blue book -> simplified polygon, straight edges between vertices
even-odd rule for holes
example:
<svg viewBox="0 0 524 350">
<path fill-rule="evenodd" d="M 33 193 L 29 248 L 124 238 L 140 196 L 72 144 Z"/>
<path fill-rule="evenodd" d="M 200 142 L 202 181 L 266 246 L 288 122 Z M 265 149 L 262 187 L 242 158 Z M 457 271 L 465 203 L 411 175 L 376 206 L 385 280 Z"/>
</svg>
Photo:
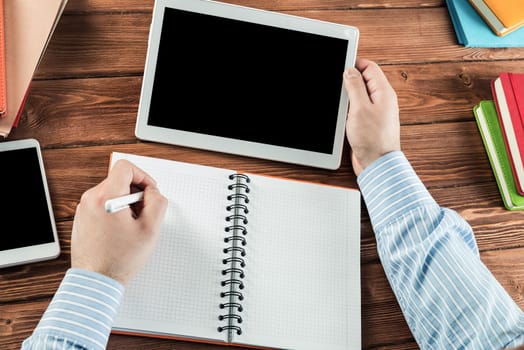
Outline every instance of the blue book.
<svg viewBox="0 0 524 350">
<path fill-rule="evenodd" d="M 457 36 L 458 42 L 466 47 L 493 48 L 524 47 L 524 27 L 503 36 L 497 36 L 469 2 L 468 0 L 446 0 L 449 13 Z"/>
</svg>

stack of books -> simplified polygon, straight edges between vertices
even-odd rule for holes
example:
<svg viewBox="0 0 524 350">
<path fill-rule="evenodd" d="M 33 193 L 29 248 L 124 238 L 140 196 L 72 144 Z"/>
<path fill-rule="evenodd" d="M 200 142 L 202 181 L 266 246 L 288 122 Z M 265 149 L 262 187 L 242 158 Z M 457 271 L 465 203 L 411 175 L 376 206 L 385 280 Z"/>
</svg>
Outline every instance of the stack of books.
<svg viewBox="0 0 524 350">
<path fill-rule="evenodd" d="M 469 47 L 488 48 L 524 47 L 524 0 L 446 0 L 447 6 L 451 19 L 459 44 Z"/>
<path fill-rule="evenodd" d="M 42 58 L 54 30 L 68 0 L 5 0 L 2 5 L 4 32 L 5 45 L 3 55 L 5 66 L 5 90 L 6 96 L 5 105 L 6 109 L 4 113 L 0 113 L 0 139 L 8 136 L 13 127 L 17 126 L 21 115 L 33 76 Z"/>
<path fill-rule="evenodd" d="M 482 101 L 473 109 L 483 142 L 505 206 L 508 210 L 524 210 L 524 73 L 502 73 L 492 81 L 491 87 L 493 99 Z"/>
</svg>

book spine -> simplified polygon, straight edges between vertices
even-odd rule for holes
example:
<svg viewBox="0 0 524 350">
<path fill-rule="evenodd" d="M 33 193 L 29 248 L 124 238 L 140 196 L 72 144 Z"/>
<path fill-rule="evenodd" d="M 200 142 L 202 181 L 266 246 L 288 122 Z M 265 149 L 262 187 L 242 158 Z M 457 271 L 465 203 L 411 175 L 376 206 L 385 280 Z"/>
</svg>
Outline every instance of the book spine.
<svg viewBox="0 0 524 350">
<path fill-rule="evenodd" d="M 6 62 L 5 39 L 5 25 L 4 0 L 0 0 L 0 118 L 6 117 L 7 109 L 7 89 Z"/>
<path fill-rule="evenodd" d="M 244 272 L 246 251 L 244 247 L 247 242 L 246 237 L 247 233 L 248 215 L 249 211 L 248 207 L 250 190 L 249 185 L 250 181 L 249 177 L 243 174 L 233 174 L 228 177 L 233 182 L 227 186 L 231 192 L 226 199 L 231 203 L 226 208 L 227 211 L 225 231 L 226 235 L 224 239 L 227 247 L 223 249 L 224 257 L 222 261 L 224 268 L 221 272 L 225 279 L 220 283 L 225 289 L 220 295 L 223 301 L 219 306 L 223 311 L 219 316 L 219 321 L 225 323 L 217 328 L 219 332 L 228 331 L 228 342 L 233 341 L 233 334 L 242 335 L 242 318 L 240 314 L 243 312 L 242 302 L 244 298 L 242 291 L 245 287 L 243 280 L 245 276 Z"/>
</svg>

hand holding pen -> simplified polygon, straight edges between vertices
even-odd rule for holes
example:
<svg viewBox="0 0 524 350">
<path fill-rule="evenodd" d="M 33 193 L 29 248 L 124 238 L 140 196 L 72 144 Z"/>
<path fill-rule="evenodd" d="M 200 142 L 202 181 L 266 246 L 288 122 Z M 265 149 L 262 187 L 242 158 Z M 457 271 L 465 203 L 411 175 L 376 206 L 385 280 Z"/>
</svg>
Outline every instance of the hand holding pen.
<svg viewBox="0 0 524 350">
<path fill-rule="evenodd" d="M 72 234 L 71 262 L 73 267 L 86 269 L 104 274 L 124 284 L 136 273 L 145 262 L 151 253 L 157 241 L 160 227 L 167 207 L 167 199 L 158 191 L 155 181 L 146 173 L 128 161 L 121 160 L 116 162 L 110 171 L 108 177 L 96 186 L 88 190 L 83 194 L 77 207 L 73 225 Z M 142 189 L 142 193 L 130 194 L 132 188 Z M 104 205 L 109 202 L 109 211 Z"/>
</svg>

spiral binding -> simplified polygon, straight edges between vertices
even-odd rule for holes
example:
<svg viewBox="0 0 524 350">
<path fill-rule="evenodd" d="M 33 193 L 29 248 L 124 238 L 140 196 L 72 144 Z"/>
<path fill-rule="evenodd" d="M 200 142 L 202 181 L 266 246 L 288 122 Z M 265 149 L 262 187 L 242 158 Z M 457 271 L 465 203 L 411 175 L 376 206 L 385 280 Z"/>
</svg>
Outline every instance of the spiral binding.
<svg viewBox="0 0 524 350">
<path fill-rule="evenodd" d="M 248 176 L 244 174 L 233 174 L 228 177 L 233 182 L 227 188 L 233 192 L 227 196 L 227 200 L 231 202 L 225 209 L 230 213 L 225 217 L 226 225 L 224 229 L 226 234 L 223 241 L 229 245 L 222 250 L 226 256 L 221 262 L 226 266 L 222 271 L 222 275 L 228 277 L 221 282 L 221 287 L 227 287 L 229 288 L 221 293 L 219 297 L 224 298 L 224 302 L 219 304 L 219 308 L 225 312 L 218 316 L 219 321 L 226 323 L 218 327 L 219 332 L 227 331 L 229 340 L 231 340 L 232 332 L 236 332 L 239 336 L 242 332 L 240 325 L 242 322 L 242 318 L 238 313 L 242 312 L 243 308 L 240 302 L 245 299 L 241 291 L 245 288 L 243 281 L 245 274 L 243 269 L 246 265 L 245 257 L 247 252 L 244 247 L 247 243 L 246 236 L 248 232 L 247 228 L 248 220 L 247 215 L 249 212 L 247 205 L 249 201 L 248 193 L 250 192 L 249 184 L 250 180 Z"/>
</svg>

